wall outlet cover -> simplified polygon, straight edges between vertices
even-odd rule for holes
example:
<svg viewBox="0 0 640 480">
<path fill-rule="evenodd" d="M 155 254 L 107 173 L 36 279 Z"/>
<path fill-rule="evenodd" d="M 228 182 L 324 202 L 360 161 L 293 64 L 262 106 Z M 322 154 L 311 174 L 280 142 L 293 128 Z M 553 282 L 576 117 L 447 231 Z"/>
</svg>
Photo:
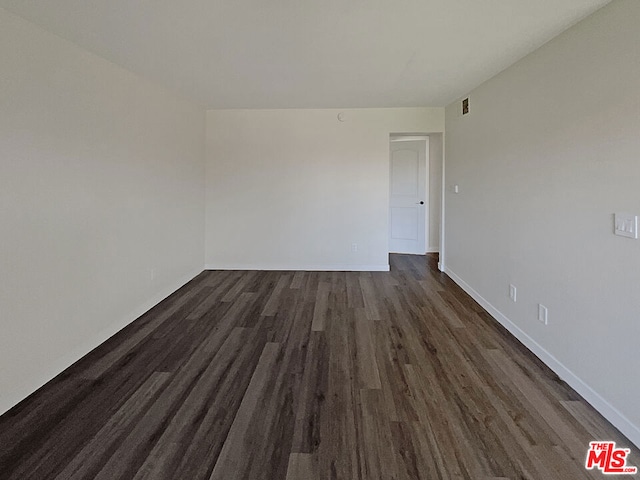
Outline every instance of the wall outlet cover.
<svg viewBox="0 0 640 480">
<path fill-rule="evenodd" d="M 538 304 L 538 320 L 547 326 L 548 322 L 548 308 L 541 304 Z"/>
</svg>

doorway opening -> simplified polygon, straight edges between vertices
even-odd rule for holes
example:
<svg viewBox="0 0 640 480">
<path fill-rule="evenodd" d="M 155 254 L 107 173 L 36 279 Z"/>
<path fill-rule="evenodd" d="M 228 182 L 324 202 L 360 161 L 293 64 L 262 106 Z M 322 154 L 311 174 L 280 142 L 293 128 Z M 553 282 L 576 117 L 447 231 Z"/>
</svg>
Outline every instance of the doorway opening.
<svg viewBox="0 0 640 480">
<path fill-rule="evenodd" d="M 391 134 L 389 154 L 389 252 L 411 254 L 439 253 L 442 183 L 442 133 L 434 134 Z"/>
</svg>

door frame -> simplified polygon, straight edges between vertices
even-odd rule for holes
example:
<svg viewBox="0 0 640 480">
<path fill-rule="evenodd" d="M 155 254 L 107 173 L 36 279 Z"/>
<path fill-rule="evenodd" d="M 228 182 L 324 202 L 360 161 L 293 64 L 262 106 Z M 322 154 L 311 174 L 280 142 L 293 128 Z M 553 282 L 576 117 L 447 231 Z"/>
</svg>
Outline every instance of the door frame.
<svg viewBox="0 0 640 480">
<path fill-rule="evenodd" d="M 424 204 L 425 220 L 424 225 L 425 233 L 424 250 L 426 251 L 420 254 L 424 255 L 429 251 L 430 227 L 430 159 L 429 138 L 429 134 L 418 134 L 414 133 L 410 134 L 393 133 L 389 135 L 389 176 L 388 187 L 389 197 L 387 203 L 388 207 L 388 217 L 387 232 L 388 244 L 387 249 L 390 254 L 391 209 L 390 207 L 391 199 L 391 195 L 390 191 L 391 185 L 391 145 L 396 142 L 413 141 L 425 141 L 425 166 L 424 191 Z"/>
</svg>

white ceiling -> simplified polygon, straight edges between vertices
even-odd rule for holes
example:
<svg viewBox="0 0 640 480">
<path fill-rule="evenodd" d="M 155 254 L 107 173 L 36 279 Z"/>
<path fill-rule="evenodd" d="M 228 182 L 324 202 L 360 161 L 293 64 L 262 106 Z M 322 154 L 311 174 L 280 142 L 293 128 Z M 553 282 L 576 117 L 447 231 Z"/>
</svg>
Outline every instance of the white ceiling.
<svg viewBox="0 0 640 480">
<path fill-rule="evenodd" d="M 444 106 L 504 69 L 589 14 L 606 4 L 611 0 L 68 0 L 0 0 L 0 6 L 132 71 L 194 99 L 209 108 L 292 108 Z"/>
</svg>

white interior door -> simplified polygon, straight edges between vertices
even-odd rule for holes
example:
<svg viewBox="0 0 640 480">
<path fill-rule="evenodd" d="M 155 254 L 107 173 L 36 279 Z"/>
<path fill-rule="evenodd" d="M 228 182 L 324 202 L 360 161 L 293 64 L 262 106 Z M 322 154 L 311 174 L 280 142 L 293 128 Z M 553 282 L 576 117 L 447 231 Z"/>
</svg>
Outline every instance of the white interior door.
<svg viewBox="0 0 640 480">
<path fill-rule="evenodd" d="M 426 140 L 392 141 L 390 145 L 390 205 L 389 238 L 390 252 L 395 253 L 425 254 L 426 248 L 425 242 L 426 196 Z"/>
</svg>

